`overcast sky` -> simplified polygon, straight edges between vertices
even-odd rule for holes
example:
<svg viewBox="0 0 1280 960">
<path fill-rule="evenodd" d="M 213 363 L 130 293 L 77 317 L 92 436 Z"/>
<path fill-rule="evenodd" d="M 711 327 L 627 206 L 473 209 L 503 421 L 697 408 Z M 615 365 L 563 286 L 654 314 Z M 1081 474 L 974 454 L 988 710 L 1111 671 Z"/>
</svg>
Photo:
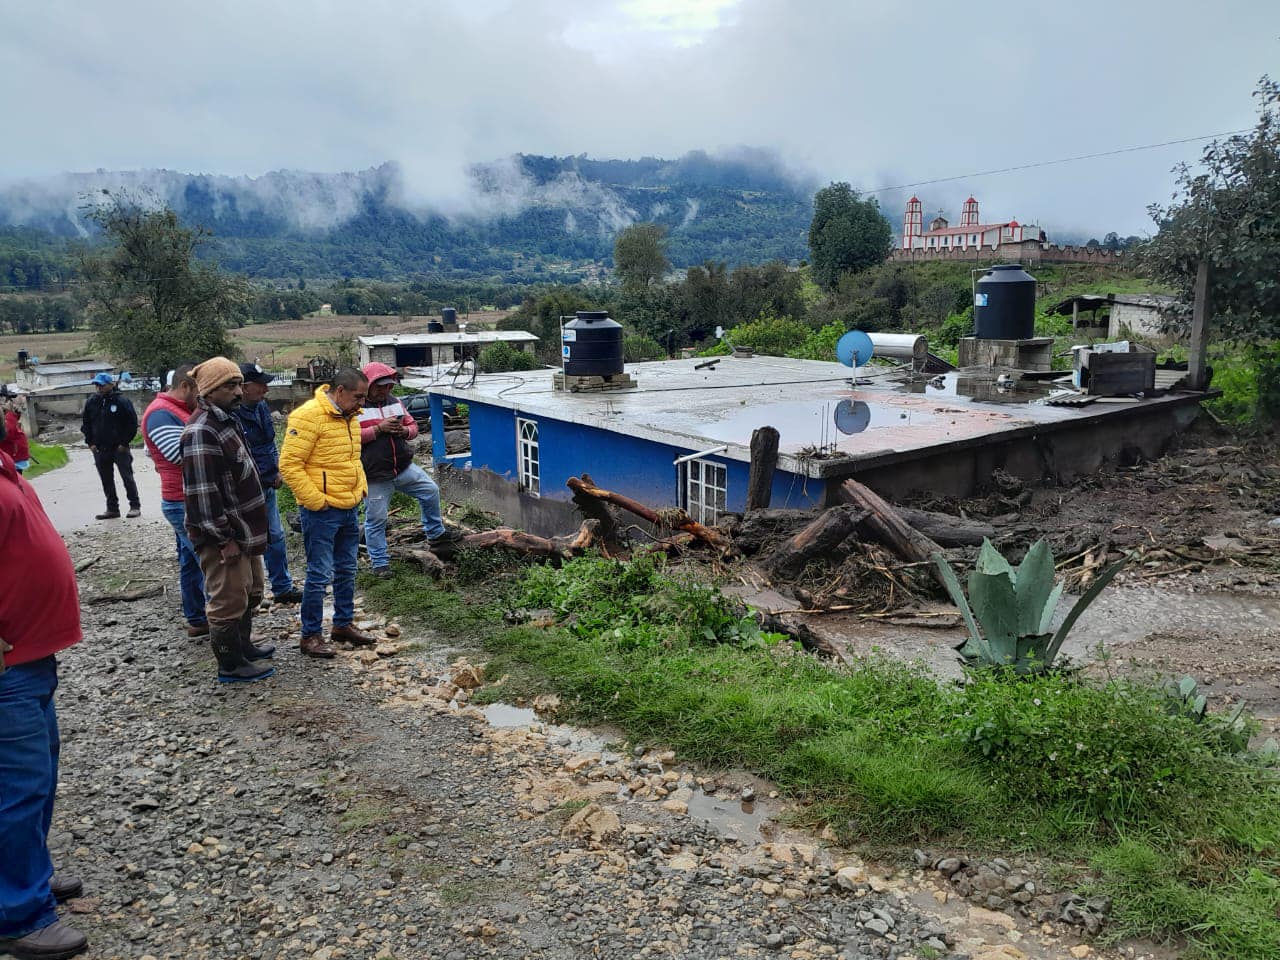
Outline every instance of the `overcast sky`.
<svg viewBox="0 0 1280 960">
<path fill-rule="evenodd" d="M 271 169 L 354 170 L 392 159 L 401 163 L 418 198 L 446 200 L 462 189 L 464 164 L 519 152 L 600 157 L 677 156 L 691 149 L 767 147 L 814 176 L 868 189 L 1248 127 L 1255 114 L 1250 94 L 1262 73 L 1280 74 L 1280 3 L 1275 0 L 1079 0 L 995 5 L 903 0 L 211 0 L 195 4 L 165 0 L 0 0 L 0 86 L 4 128 L 0 181 L 82 170 L 160 167 L 190 172 L 258 175 Z M 1192 144 L 918 190 L 929 211 L 975 193 L 986 219 L 1036 221 L 1054 230 L 1145 232 L 1147 203 L 1168 198 L 1173 163 L 1198 156 L 1200 145 Z M 895 223 L 908 192 L 881 196 Z"/>
</svg>

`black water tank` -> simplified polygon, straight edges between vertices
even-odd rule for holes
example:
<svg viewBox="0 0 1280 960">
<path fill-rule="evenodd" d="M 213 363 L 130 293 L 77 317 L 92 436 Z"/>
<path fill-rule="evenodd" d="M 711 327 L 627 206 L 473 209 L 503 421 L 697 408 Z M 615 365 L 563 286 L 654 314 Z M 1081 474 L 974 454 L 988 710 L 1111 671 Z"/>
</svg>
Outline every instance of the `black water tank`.
<svg viewBox="0 0 1280 960">
<path fill-rule="evenodd" d="M 996 265 L 977 281 L 975 295 L 975 336 L 980 339 L 1020 340 L 1034 338 L 1036 280 L 1017 264 Z"/>
<path fill-rule="evenodd" d="M 608 311 L 578 311 L 575 318 L 564 325 L 562 351 L 564 373 L 569 376 L 606 376 L 624 373 L 623 351 L 623 327 L 608 317 Z"/>
<path fill-rule="evenodd" d="M 457 323 L 457 313 L 455 308 L 449 307 L 444 307 L 441 311 L 441 321 L 445 327 L 451 326 L 456 327 Z"/>
<path fill-rule="evenodd" d="M 427 324 L 427 333 L 441 333 L 445 332 L 445 324 L 441 321 L 433 320 L 429 320 Z"/>
</svg>

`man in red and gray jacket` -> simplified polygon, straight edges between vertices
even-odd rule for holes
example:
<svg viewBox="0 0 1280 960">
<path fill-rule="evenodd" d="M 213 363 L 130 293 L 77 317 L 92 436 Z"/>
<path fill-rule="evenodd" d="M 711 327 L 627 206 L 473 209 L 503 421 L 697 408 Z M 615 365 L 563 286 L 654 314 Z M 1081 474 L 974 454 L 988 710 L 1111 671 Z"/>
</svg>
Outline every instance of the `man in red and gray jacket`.
<svg viewBox="0 0 1280 960">
<path fill-rule="evenodd" d="M 185 426 L 197 409 L 197 390 L 190 363 L 180 365 L 171 373 L 167 391 L 159 393 L 143 414 L 142 430 L 147 451 L 155 465 L 161 484 L 162 514 L 174 530 L 178 558 L 181 601 L 188 637 L 201 638 L 209 635 L 203 577 L 199 559 L 185 529 L 185 509 L 181 455 L 181 438 Z"/>
<path fill-rule="evenodd" d="M 0 451 L 0 540 L 12 560 L 0 566 L 0 951 L 21 958 L 69 958 L 86 949 L 86 936 L 58 919 L 55 902 L 79 895 L 82 883 L 74 877 L 54 873 L 47 842 L 56 791 L 60 741 L 53 699 L 57 684 L 56 654 L 82 640 L 76 579 L 70 556 L 31 486 L 20 477 L 10 456 Z M 31 589 L 31 574 L 39 575 L 39 589 Z M 5 430 L 0 420 L 0 439 Z"/>
<path fill-rule="evenodd" d="M 391 391 L 397 380 L 396 370 L 386 364 L 374 362 L 365 366 L 362 371 L 369 382 L 368 395 L 360 413 L 361 459 L 368 485 L 365 526 L 365 541 L 374 575 L 384 578 L 391 576 L 385 533 L 389 503 L 394 491 L 404 492 L 418 500 L 424 533 L 433 547 L 457 542 L 461 535 L 442 523 L 439 489 L 435 482 L 413 459 L 413 448 L 410 443 L 418 434 L 417 423 Z"/>
</svg>

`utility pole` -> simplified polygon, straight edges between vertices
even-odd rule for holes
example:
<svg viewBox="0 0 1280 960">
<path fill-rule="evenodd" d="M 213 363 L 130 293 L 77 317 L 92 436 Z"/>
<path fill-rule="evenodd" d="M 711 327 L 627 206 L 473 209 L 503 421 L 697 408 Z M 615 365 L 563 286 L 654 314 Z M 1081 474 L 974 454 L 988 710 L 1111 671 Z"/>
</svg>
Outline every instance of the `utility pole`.
<svg viewBox="0 0 1280 960">
<path fill-rule="evenodd" d="M 1198 264 L 1194 288 L 1194 302 L 1188 349 L 1188 386 L 1194 390 L 1203 390 L 1206 386 L 1206 362 L 1208 323 L 1210 309 L 1209 300 L 1209 264 L 1207 256 L 1202 256 Z"/>
</svg>

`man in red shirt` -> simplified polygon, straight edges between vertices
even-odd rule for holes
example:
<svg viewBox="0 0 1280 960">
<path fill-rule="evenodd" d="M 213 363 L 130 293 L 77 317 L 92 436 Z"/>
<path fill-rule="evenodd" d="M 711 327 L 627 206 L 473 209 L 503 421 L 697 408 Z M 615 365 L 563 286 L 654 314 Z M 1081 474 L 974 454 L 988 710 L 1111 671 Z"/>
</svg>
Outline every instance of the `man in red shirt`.
<svg viewBox="0 0 1280 960">
<path fill-rule="evenodd" d="M 54 873 L 47 842 L 56 790 L 60 742 L 53 700 L 57 684 L 56 654 L 82 640 L 78 593 L 73 565 L 64 543 L 46 515 L 32 487 L 20 477 L 10 455 L 0 452 L 0 540 L 7 553 L 23 562 L 0 565 L 0 852 L 0 950 L 23 960 L 69 958 L 86 949 L 86 936 L 58 919 L 55 901 L 80 894 L 80 880 Z M 30 571 L 39 571 L 41 589 L 28 589 Z"/>
</svg>

